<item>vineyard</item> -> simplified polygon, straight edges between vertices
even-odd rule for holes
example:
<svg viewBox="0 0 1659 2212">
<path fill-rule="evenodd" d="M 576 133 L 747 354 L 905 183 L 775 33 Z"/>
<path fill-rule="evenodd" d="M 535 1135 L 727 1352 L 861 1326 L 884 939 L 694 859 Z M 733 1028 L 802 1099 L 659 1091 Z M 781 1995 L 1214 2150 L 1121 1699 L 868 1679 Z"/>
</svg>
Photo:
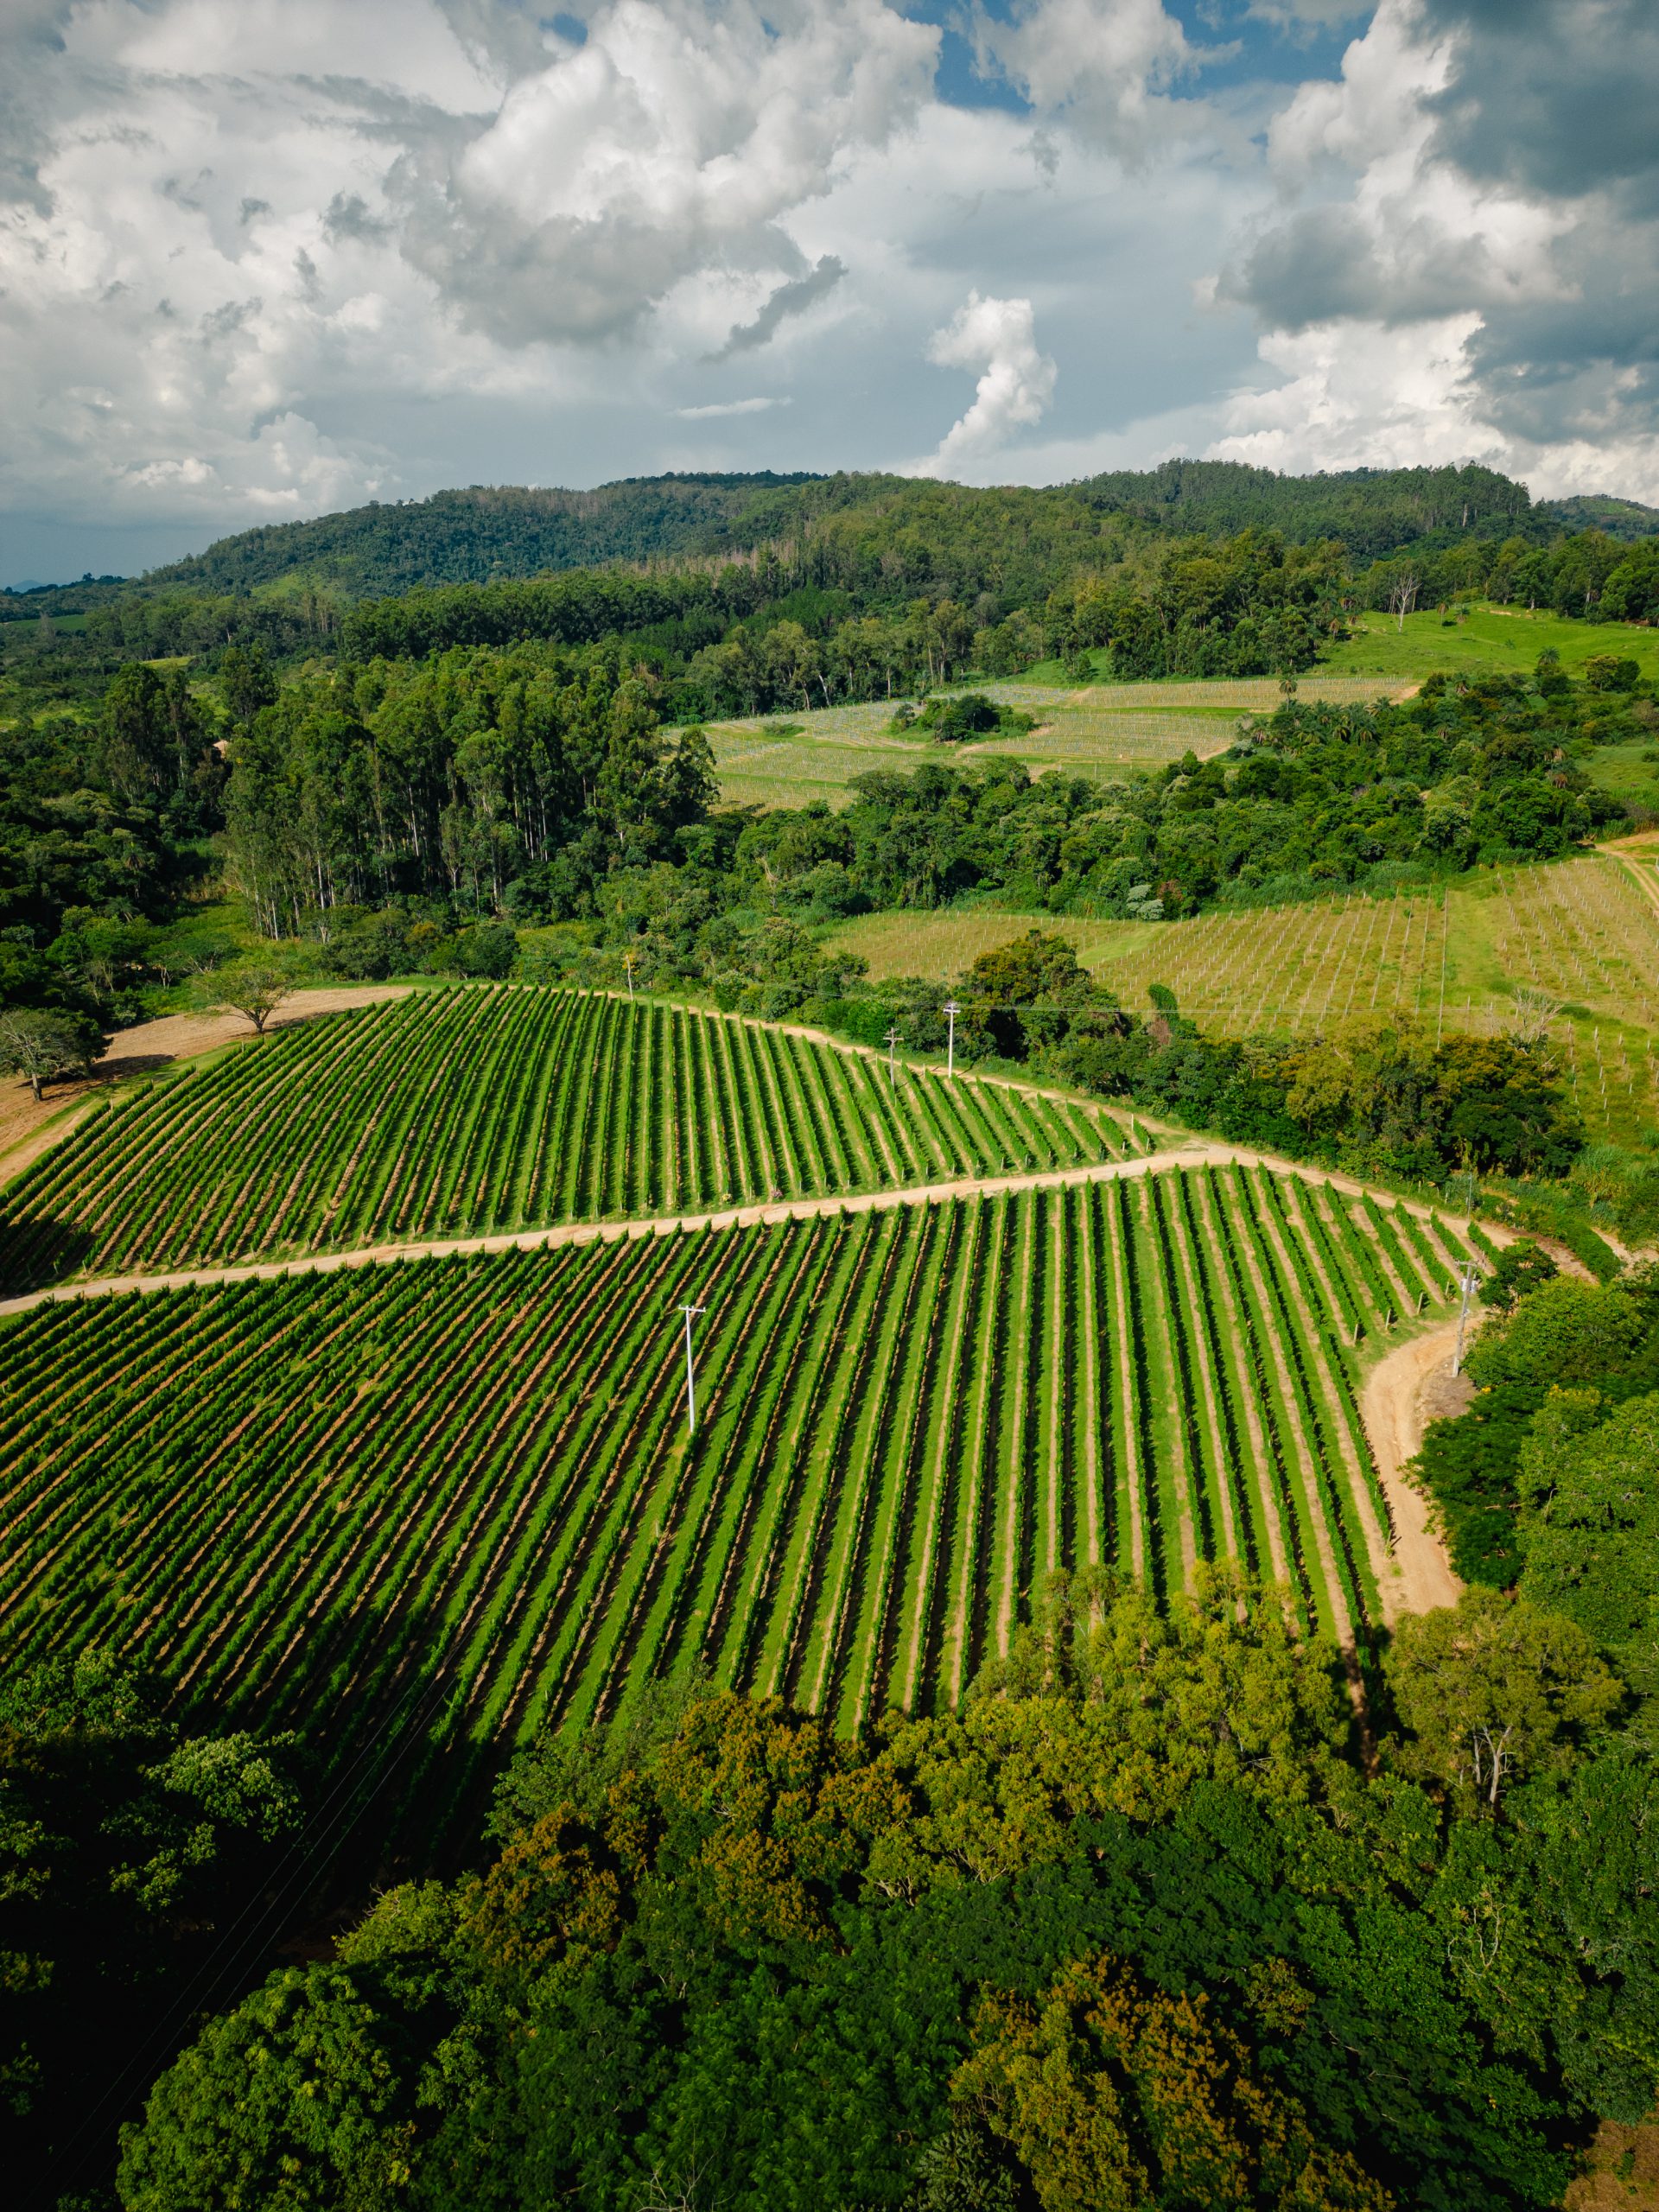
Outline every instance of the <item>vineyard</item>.
<svg viewBox="0 0 1659 2212">
<path fill-rule="evenodd" d="M 0 1282 L 16 1290 L 74 1270 L 150 1269 L 498 1231 L 567 1219 L 694 1211 L 734 1203 L 843 1192 L 1107 1160 L 1133 1146 L 1109 1115 L 1004 1086 L 886 1066 L 771 1027 L 607 996 L 522 986 L 417 995 L 296 1024 L 172 1079 L 119 1095 L 10 1186 L 0 1199 Z"/>
<path fill-rule="evenodd" d="M 1516 988 L 1540 989 L 1562 1003 L 1551 1031 L 1573 1105 L 1593 1132 L 1628 1139 L 1659 1116 L 1659 911 L 1618 861 L 1598 855 L 1546 867 L 1495 868 L 1443 888 L 1377 898 L 1357 895 L 1261 911 L 1215 912 L 1169 925 L 984 913 L 869 917 L 836 931 L 836 941 L 868 958 L 873 975 L 961 973 L 980 954 L 1030 926 L 1059 931 L 1075 944 L 1079 957 L 1131 1007 L 1144 1007 L 1150 983 L 1173 987 L 1185 1013 L 1216 1034 L 1304 1034 L 1358 1015 L 1411 1014 L 1433 1031 L 1494 1034 L 1515 1024 Z"/>
<path fill-rule="evenodd" d="M 948 1703 L 1007 1639 L 1052 1568 L 1113 1560 L 1165 1593 L 1190 1582 L 1200 1559 L 1230 1557 L 1286 1586 L 1299 1620 L 1347 1641 L 1379 1617 L 1389 1574 L 1385 1512 L 1356 1414 L 1353 1346 L 1442 1301 L 1469 1249 L 1448 1225 L 1293 1176 L 1236 1168 L 1146 1172 L 1053 1190 L 849 1213 L 727 1232 L 665 1230 L 632 1242 L 441 1260 L 38 1307 L 12 1325 L 0 1407 L 5 1560 L 0 1566 L 0 1649 L 8 1662 L 104 1643 L 238 1723 L 306 1729 L 342 1764 L 400 1751 L 395 1796 L 435 1826 L 460 1808 L 492 1748 L 549 1719 L 572 1724 L 619 1709 L 642 1680 L 699 1656 L 719 1681 L 783 1694 L 856 1732 L 883 1709 Z M 679 1306 L 698 1306 L 699 1427 L 687 1441 Z"/>
</svg>

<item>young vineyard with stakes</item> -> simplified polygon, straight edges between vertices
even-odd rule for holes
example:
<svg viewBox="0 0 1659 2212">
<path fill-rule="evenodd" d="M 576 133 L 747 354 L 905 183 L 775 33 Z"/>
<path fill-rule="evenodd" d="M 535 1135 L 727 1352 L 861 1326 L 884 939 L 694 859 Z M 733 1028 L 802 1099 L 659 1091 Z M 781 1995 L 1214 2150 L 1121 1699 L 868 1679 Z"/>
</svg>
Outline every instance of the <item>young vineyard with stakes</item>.
<svg viewBox="0 0 1659 2212">
<path fill-rule="evenodd" d="M 1541 1003 L 1560 1081 L 1592 1136 L 1632 1144 L 1659 1113 L 1659 877 L 1637 862 L 1601 853 L 1545 865 L 1496 867 L 1437 886 L 1383 897 L 1356 893 L 1267 910 L 1215 910 L 1170 925 L 955 911 L 868 915 L 841 926 L 835 941 L 866 959 L 874 977 L 957 973 L 1021 928 L 1057 931 L 1071 940 L 1081 962 L 1131 1010 L 1144 1010 L 1152 985 L 1173 988 L 1184 1014 L 1216 1035 L 1303 1036 L 1365 1019 L 1412 1017 L 1435 1037 L 1505 1034 L 1530 1021 L 1516 994 Z"/>
<path fill-rule="evenodd" d="M 782 1694 L 856 1732 L 886 1709 L 947 1706 L 1007 1641 L 1054 1568 L 1109 1561 L 1167 1597 L 1216 1558 L 1282 1585 L 1302 1626 L 1364 1649 L 1390 1571 L 1387 1512 L 1357 1416 L 1355 1347 L 1447 1300 L 1471 1249 L 1447 1224 L 1297 1176 L 1235 1168 L 1167 1169 L 1004 1196 L 842 1212 L 748 1229 L 662 1230 L 587 1246 L 416 1262 L 37 1307 L 12 1325 L 0 1401 L 0 1650 L 9 1662 L 103 1644 L 238 1723 L 301 1729 L 343 1769 L 394 1774 L 388 1796 L 436 1828 L 459 1813 L 498 1751 L 543 1720 L 574 1725 L 622 1709 L 646 1679 L 701 1661 L 716 1681 Z M 687 1434 L 684 1307 L 692 1307 L 698 1421 Z M 664 1025 L 641 1015 L 635 1035 L 660 1043 Z"/>
<path fill-rule="evenodd" d="M 896 1070 L 784 1031 L 680 1008 L 530 986 L 417 995 L 292 1026 L 208 1065 L 120 1097 L 94 1115 L 0 1196 L 0 1283 L 14 1291 L 74 1271 L 148 1270 L 487 1233 L 570 1219 L 694 1212 L 733 1204 L 900 1186 L 1104 1160 L 1136 1147 L 1109 1114 L 991 1082 L 944 1082 L 932 1071 Z"/>
</svg>

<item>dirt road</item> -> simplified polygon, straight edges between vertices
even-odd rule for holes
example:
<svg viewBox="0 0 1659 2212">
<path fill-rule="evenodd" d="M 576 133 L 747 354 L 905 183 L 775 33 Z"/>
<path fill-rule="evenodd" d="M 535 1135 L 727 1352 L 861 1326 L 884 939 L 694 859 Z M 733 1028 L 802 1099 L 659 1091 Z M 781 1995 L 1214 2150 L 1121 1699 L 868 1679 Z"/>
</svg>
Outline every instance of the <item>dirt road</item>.
<svg viewBox="0 0 1659 2212">
<path fill-rule="evenodd" d="M 0 1301 L 0 1320 L 48 1302 L 330 1272 L 346 1268 L 427 1258 L 625 1241 L 688 1230 L 720 1230 L 816 1218 L 1120 1179 L 1180 1166 L 1250 1164 L 1256 1155 L 1196 1141 L 1179 1151 L 1058 1170 L 931 1184 L 891 1190 L 753 1204 L 707 1212 L 601 1222 L 574 1222 L 480 1237 L 364 1248 L 267 1262 L 184 1270 L 162 1274 L 134 1274 L 60 1284 Z"/>
<path fill-rule="evenodd" d="M 1396 1348 L 1375 1368 L 1365 1382 L 1361 1402 L 1362 1416 L 1394 1524 L 1393 1576 L 1378 1583 L 1385 1624 L 1402 1615 L 1456 1605 L 1463 1586 L 1451 1567 L 1442 1541 L 1431 1527 L 1428 1498 L 1403 1478 L 1402 1470 L 1421 1448 L 1426 1421 L 1434 1414 L 1424 1405 L 1425 1386 L 1447 1370 L 1456 1344 L 1458 1325 L 1453 1320 Z"/>
<path fill-rule="evenodd" d="M 124 1275 L 54 1286 L 0 1301 L 0 1320 L 51 1302 L 312 1274 L 414 1259 L 618 1242 L 691 1230 L 721 1230 L 1134 1178 L 1182 1166 L 1257 1166 L 1360 1195 L 1366 1186 L 1352 1179 L 1248 1148 L 1205 1141 L 1142 1122 L 1165 1146 L 1147 1155 L 1064 1169 L 933 1183 L 901 1189 L 747 1205 L 711 1212 L 605 1222 L 574 1222 L 482 1237 L 379 1246 L 237 1266 Z M 1427 1503 L 1402 1480 L 1398 1471 L 1420 1446 L 1422 1421 L 1420 1399 L 1422 1380 L 1446 1359 L 1449 1341 L 1445 1328 L 1399 1346 L 1374 1370 L 1365 1387 L 1363 1414 L 1395 1525 L 1396 1574 L 1381 1588 L 1385 1618 L 1455 1602 L 1459 1586 L 1428 1523 Z M 96 1082 L 106 1083 L 246 1033 L 238 1017 L 172 1017 L 124 1033 L 99 1065 Z M 306 993 L 278 1018 L 289 1021 L 399 994 L 399 985 Z M 17 1172 L 31 1154 L 27 1130 L 10 1153 L 0 1154 L 0 1176 Z M 73 1115 L 33 1132 L 41 1150 L 73 1125 Z M 797 1032 L 856 1055 L 865 1049 L 815 1031 Z M 1430 1207 L 1400 1199 L 1416 1216 L 1430 1218 Z M 1510 1232 L 1493 1229 L 1494 1241 L 1507 1242 Z M 43 1109 L 42 1122 L 57 1112 L 55 1103 Z"/>
</svg>

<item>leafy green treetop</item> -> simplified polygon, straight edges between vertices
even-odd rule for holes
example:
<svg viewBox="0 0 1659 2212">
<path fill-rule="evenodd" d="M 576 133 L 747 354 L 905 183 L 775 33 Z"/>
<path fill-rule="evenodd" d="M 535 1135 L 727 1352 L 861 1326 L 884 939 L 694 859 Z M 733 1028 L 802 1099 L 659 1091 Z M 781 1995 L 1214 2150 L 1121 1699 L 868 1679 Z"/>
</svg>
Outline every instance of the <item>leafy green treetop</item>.
<svg viewBox="0 0 1659 2212">
<path fill-rule="evenodd" d="M 1388 1658 L 1388 1680 L 1395 1708 L 1408 1733 L 1395 1755 L 1402 1770 L 1444 1785 L 1461 1810 L 1497 1809 L 1504 1789 L 1529 1777 L 1570 1772 L 1587 1737 L 1608 1719 L 1624 1700 L 1624 1687 L 1600 1660 L 1592 1637 L 1577 1622 L 1478 1586 L 1465 1592 L 1457 1606 L 1407 1617 L 1399 1623 Z"/>
</svg>

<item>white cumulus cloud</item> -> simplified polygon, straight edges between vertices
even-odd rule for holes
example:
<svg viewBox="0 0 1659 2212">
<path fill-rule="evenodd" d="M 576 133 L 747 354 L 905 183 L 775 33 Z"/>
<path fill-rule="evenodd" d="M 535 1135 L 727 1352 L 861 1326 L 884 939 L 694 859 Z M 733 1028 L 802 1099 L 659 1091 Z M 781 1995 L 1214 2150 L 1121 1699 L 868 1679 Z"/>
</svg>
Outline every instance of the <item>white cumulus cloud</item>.
<svg viewBox="0 0 1659 2212">
<path fill-rule="evenodd" d="M 943 439 L 935 454 L 917 472 L 946 475 L 1001 448 L 1016 431 L 1039 423 L 1052 397 L 1058 375 L 1055 361 L 1039 351 L 1036 340 L 1033 304 L 1029 298 L 995 298 L 973 291 L 950 323 L 933 334 L 927 358 L 938 366 L 980 372 L 974 402 Z"/>
</svg>

